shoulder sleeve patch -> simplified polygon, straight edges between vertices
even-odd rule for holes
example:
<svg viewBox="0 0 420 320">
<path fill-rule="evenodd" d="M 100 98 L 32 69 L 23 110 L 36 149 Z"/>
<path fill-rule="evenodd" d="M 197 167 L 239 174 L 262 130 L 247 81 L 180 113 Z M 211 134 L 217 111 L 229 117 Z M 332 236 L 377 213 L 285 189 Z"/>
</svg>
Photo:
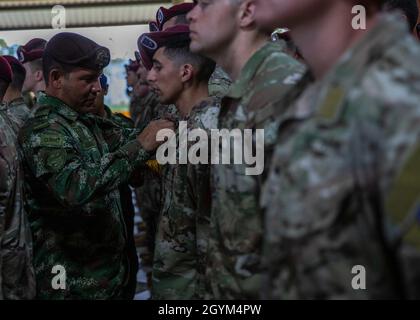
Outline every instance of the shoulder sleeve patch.
<svg viewBox="0 0 420 320">
<path fill-rule="evenodd" d="M 64 147 L 64 138 L 61 136 L 54 135 L 45 133 L 39 135 L 40 141 L 40 146 L 47 147 L 60 148 Z"/>
</svg>

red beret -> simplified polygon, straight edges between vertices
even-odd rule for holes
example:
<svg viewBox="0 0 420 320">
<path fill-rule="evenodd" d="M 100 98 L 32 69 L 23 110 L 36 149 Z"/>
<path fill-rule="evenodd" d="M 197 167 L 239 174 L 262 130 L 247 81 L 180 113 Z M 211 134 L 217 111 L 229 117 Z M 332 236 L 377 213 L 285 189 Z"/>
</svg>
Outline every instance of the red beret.
<svg viewBox="0 0 420 320">
<path fill-rule="evenodd" d="M 137 43 L 143 64 L 149 71 L 153 65 L 153 56 L 158 49 L 170 43 L 175 42 L 187 41 L 190 40 L 189 35 L 190 31 L 188 25 L 177 25 L 164 31 L 146 33 L 140 36 Z"/>
<path fill-rule="evenodd" d="M 26 71 L 22 64 L 14 57 L 9 55 L 4 55 L 6 56 L 2 56 L 6 59 L 10 66 L 16 68 L 20 70 L 18 71 L 26 75 Z M 13 73 L 13 70 L 12 71 Z"/>
<path fill-rule="evenodd" d="M 193 3 L 180 3 L 182 4 L 175 5 L 168 9 L 164 8 L 165 7 L 160 7 L 156 15 L 156 20 L 159 30 L 162 30 L 163 25 L 169 20 L 174 17 L 177 16 L 181 15 L 186 14 L 194 8 L 195 4 Z"/>
<path fill-rule="evenodd" d="M 8 83 L 10 83 L 12 80 L 12 71 L 10 66 L 8 62 L 4 57 L 0 56 L 0 79 Z"/>
<path fill-rule="evenodd" d="M 21 63 L 23 63 L 36 60 L 42 58 L 43 52 L 45 48 L 47 41 L 43 39 L 38 38 L 34 38 L 24 45 L 19 47 L 17 51 L 18 58 Z"/>
</svg>

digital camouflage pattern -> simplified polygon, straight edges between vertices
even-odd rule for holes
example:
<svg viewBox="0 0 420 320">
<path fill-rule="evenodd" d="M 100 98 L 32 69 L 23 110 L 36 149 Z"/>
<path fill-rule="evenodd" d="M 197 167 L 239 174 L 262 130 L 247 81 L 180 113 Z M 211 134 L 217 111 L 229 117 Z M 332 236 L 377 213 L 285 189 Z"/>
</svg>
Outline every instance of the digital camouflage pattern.
<svg viewBox="0 0 420 320">
<path fill-rule="evenodd" d="M 216 66 L 215 70 L 209 80 L 209 96 L 213 96 L 221 98 L 227 94 L 229 90 L 231 84 L 231 80 L 224 70 L 219 66 Z"/>
<path fill-rule="evenodd" d="M 30 110 L 26 104 L 23 98 L 24 97 L 21 97 L 7 103 L 6 104 L 7 113 L 13 116 L 10 118 L 16 119 L 19 128 L 23 126 L 24 123 L 29 116 L 30 114 Z"/>
<path fill-rule="evenodd" d="M 274 155 L 270 176 L 266 184 L 262 201 L 266 211 L 264 246 L 264 263 L 267 273 L 262 292 L 262 298 L 279 299 L 368 299 L 419 298 L 420 242 L 419 216 L 420 164 L 420 68 L 418 64 L 420 49 L 407 31 L 405 23 L 396 16 L 383 16 L 364 38 L 346 53 L 325 78 L 309 87 L 290 109 L 281 115 L 279 136 Z M 353 290 L 353 266 L 364 266 L 366 273 L 366 290 Z"/>
<path fill-rule="evenodd" d="M 160 214 L 156 238 L 153 269 L 152 299 L 195 299 L 203 297 L 202 281 L 204 276 L 206 254 L 209 229 L 209 222 L 211 198 L 210 185 L 210 165 L 206 164 L 167 164 L 162 166 L 162 209 Z M 208 132 L 217 128 L 217 118 L 220 108 L 219 99 L 213 97 L 205 100 L 194 107 L 189 116 L 178 119 L 187 122 L 187 128 L 188 132 L 194 129 L 200 128 Z"/>
<path fill-rule="evenodd" d="M 148 159 L 149 153 L 144 150 L 136 139 L 137 131 L 119 128 L 114 122 L 91 115 L 77 113 L 58 99 L 47 95 L 40 98 L 38 102 L 39 106 L 20 131 L 19 140 L 24 156 L 25 181 L 28 213 L 34 238 L 34 263 L 37 280 L 37 299 L 116 299 L 124 297 L 123 290 L 128 278 L 126 246 L 127 232 L 122 211 L 119 187 L 127 183 L 134 170 Z M 66 271 L 66 290 L 53 290 L 51 283 L 53 277 L 52 268 L 56 265 L 62 265 Z"/>
<path fill-rule="evenodd" d="M 246 164 L 234 164 L 233 151 L 234 144 L 231 143 L 231 164 L 212 165 L 212 179 L 213 201 L 211 219 L 211 232 L 207 271 L 208 287 L 208 298 L 223 299 L 258 299 L 261 282 L 260 261 L 263 217 L 259 203 L 259 196 L 262 183 L 265 177 L 265 173 L 261 176 L 249 176 L 245 174 Z M 284 108 L 282 102 L 286 94 L 302 75 L 304 68 L 299 62 L 282 52 L 286 47 L 281 43 L 267 43 L 251 57 L 244 67 L 239 77 L 232 85 L 228 93 L 223 100 L 219 120 L 219 129 L 264 129 L 265 159 L 268 159 L 276 140 L 277 123 L 274 116 L 274 112 Z M 269 163 L 265 162 L 265 172 L 268 170 Z"/>
<path fill-rule="evenodd" d="M 161 169 L 154 157 L 140 168 L 142 182 L 136 190 L 137 203 L 144 223 L 140 231 L 144 235 L 140 244 L 142 248 L 141 259 L 144 267 L 152 269 L 154 248 L 157 223 L 161 207 L 162 188 L 161 183 Z M 136 128 L 142 131 L 152 120 L 165 119 L 176 121 L 176 116 L 177 112 L 175 106 L 171 105 L 162 105 L 159 101 L 159 97 L 151 89 L 148 94 L 141 99 L 141 111 L 138 113 L 136 121 Z M 148 273 L 149 285 L 151 282 L 151 272 Z"/>
<path fill-rule="evenodd" d="M 126 287 L 125 286 L 123 297 L 132 301 L 136 292 L 137 278 L 137 274 L 139 267 L 139 262 L 136 248 L 134 240 L 134 216 L 135 212 L 134 209 L 131 189 L 128 183 L 120 185 L 119 189 L 120 191 L 121 205 L 124 219 L 127 232 L 126 251 L 128 258 L 129 271 L 128 272 L 129 275 Z M 134 129 L 134 122 L 129 118 L 120 113 L 113 113 L 111 109 L 105 105 L 104 107 L 106 114 L 106 118 L 114 122 L 118 127 L 128 129 Z"/>
<path fill-rule="evenodd" d="M 0 299 L 31 299 L 35 297 L 35 276 L 32 261 L 32 238 L 27 215 L 23 201 L 23 173 L 22 168 L 19 162 L 19 154 L 16 148 L 17 142 L 17 124 L 18 120 L 7 114 L 7 109 L 4 105 L 0 107 L 0 225 Z"/>
</svg>

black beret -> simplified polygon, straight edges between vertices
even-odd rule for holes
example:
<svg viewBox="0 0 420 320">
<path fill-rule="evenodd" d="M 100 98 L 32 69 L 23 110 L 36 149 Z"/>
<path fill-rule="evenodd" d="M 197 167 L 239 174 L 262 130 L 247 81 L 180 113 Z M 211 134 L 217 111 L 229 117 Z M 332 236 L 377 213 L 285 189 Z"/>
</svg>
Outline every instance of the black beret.
<svg viewBox="0 0 420 320">
<path fill-rule="evenodd" d="M 100 70 L 107 66 L 110 62 L 110 52 L 108 48 L 101 46 L 95 42 L 81 35 L 74 33 L 64 32 L 56 35 L 49 40 L 43 54 L 44 59 L 47 56 L 51 57 L 58 62 L 69 66 L 78 67 L 94 70 Z"/>
</svg>

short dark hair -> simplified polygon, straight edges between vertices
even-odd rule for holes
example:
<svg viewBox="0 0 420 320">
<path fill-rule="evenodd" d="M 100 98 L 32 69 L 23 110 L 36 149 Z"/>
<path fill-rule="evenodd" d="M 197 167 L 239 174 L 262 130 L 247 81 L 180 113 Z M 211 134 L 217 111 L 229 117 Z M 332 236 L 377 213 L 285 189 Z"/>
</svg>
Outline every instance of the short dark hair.
<svg viewBox="0 0 420 320">
<path fill-rule="evenodd" d="M 37 59 L 32 61 L 26 62 L 32 67 L 30 68 L 34 71 L 42 70 L 43 66 L 42 58 L 39 59 Z"/>
<path fill-rule="evenodd" d="M 76 69 L 76 67 L 67 65 L 59 62 L 57 61 L 52 57 L 48 55 L 44 55 L 42 61 L 42 68 L 44 80 L 46 85 L 48 86 L 49 84 L 49 73 L 54 69 L 58 69 L 66 75 Z"/>
<path fill-rule="evenodd" d="M 22 65 L 14 64 L 16 63 L 11 63 L 10 65 L 11 67 L 13 76 L 12 81 L 10 84 L 10 87 L 19 91 L 22 91 L 23 84 L 25 80 L 26 75 L 26 71 Z"/>
<path fill-rule="evenodd" d="M 190 63 L 198 70 L 196 74 L 196 78 L 198 82 L 208 82 L 215 69 L 216 65 L 214 61 L 208 58 L 198 54 L 192 53 L 189 48 L 190 44 L 190 40 L 182 39 L 184 40 L 179 40 L 175 39 L 174 41 L 171 41 L 165 44 L 164 49 L 164 54 L 170 59 L 175 61 L 180 64 L 186 63 Z"/>
<path fill-rule="evenodd" d="M 398 9 L 402 10 L 408 20 L 410 28 L 410 30 L 413 30 L 417 24 L 418 19 L 419 11 L 418 5 L 416 0 L 385 0 L 384 3 L 384 8 L 389 11 L 391 10 Z"/>
</svg>

